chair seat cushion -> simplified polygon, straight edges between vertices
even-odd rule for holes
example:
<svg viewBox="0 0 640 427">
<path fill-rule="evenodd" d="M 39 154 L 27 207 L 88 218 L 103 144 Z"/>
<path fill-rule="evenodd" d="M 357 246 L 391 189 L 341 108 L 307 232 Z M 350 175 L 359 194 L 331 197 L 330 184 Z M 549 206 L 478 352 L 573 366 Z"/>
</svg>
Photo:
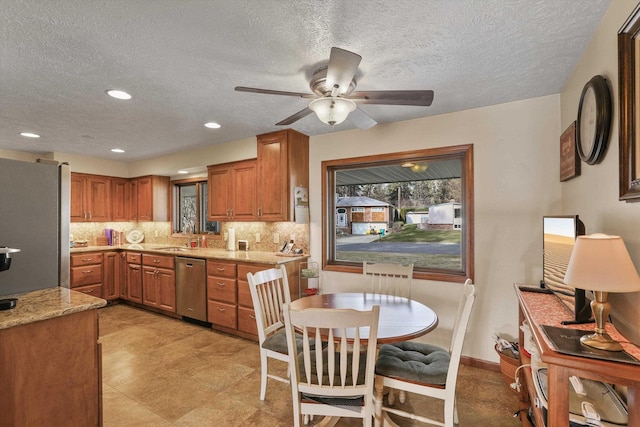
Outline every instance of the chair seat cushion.
<svg viewBox="0 0 640 427">
<path fill-rule="evenodd" d="M 385 344 L 380 347 L 379 354 L 376 364 L 375 372 L 379 375 L 410 380 L 414 382 L 437 385 L 444 385 L 446 381 L 450 358 L 448 351 L 436 346 L 428 344 L 412 342 L 403 342 L 395 344 Z"/>
<path fill-rule="evenodd" d="M 288 354 L 288 349 L 286 333 L 285 328 L 281 328 L 273 334 L 266 338 L 262 344 L 262 347 L 265 349 L 277 352 L 283 354 Z M 298 352 L 302 352 L 302 346 L 303 340 L 301 334 L 296 334 L 296 341 Z M 310 338 L 310 346 L 313 350 L 315 347 L 315 341 Z"/>
</svg>

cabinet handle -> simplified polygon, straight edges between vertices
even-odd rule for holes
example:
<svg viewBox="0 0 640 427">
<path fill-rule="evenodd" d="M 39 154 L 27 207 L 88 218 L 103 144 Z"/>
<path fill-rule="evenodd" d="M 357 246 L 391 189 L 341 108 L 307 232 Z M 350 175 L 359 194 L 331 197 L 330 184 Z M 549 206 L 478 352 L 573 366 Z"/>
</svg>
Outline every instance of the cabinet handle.
<svg viewBox="0 0 640 427">
<path fill-rule="evenodd" d="M 251 319 L 255 320 L 256 319 L 255 315 L 250 314 L 249 317 Z"/>
<path fill-rule="evenodd" d="M 83 214 L 83 219 L 86 220 L 87 220 L 87 215 L 85 211 Z"/>
<path fill-rule="evenodd" d="M 81 272 L 84 274 L 88 274 L 93 272 L 93 270 L 88 270 Z"/>
<path fill-rule="evenodd" d="M 217 285 L 221 287 L 225 287 L 226 286 L 225 283 L 217 282 Z"/>
<path fill-rule="evenodd" d="M 225 270 L 225 268 L 217 267 L 216 268 L 217 270 L 221 272 L 224 272 Z"/>
<path fill-rule="evenodd" d="M 257 214 L 259 218 L 261 215 L 261 208 L 260 206 L 257 210 Z"/>
<path fill-rule="evenodd" d="M 89 289 L 91 290 L 87 290 L 83 291 L 84 293 L 89 294 L 94 292 L 94 289 Z"/>
<path fill-rule="evenodd" d="M 220 312 L 225 312 L 226 310 L 227 309 L 221 308 L 218 307 L 217 310 Z"/>
<path fill-rule="evenodd" d="M 92 258 L 83 258 L 82 261 L 85 262 L 91 261 L 94 259 Z"/>
<path fill-rule="evenodd" d="M 92 218 L 92 213 L 93 212 L 89 211 L 89 220 L 93 219 Z"/>
<path fill-rule="evenodd" d="M 158 259 L 154 259 L 153 262 L 156 263 L 160 263 L 160 260 Z"/>
</svg>

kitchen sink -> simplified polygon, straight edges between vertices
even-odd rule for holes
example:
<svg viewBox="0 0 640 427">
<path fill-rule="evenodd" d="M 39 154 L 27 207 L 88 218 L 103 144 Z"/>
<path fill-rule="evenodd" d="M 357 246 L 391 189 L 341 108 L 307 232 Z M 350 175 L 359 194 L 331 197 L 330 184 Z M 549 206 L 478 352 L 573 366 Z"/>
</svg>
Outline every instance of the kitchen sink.
<svg viewBox="0 0 640 427">
<path fill-rule="evenodd" d="M 190 250 L 189 248 L 185 247 L 168 247 L 164 248 L 158 248 L 157 250 L 163 251 L 178 252 L 182 251 L 186 251 Z"/>
</svg>

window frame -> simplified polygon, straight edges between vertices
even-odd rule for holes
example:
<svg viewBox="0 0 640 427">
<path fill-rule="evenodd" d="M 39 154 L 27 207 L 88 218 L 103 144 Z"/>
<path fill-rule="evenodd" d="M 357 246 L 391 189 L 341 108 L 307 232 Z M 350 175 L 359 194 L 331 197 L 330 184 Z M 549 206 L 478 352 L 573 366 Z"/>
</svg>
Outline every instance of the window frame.
<svg viewBox="0 0 640 427">
<path fill-rule="evenodd" d="M 179 187 L 192 184 L 196 184 L 196 193 L 198 197 L 197 209 L 200 214 L 203 201 L 199 198 L 200 190 L 199 183 L 206 183 L 208 186 L 208 178 L 205 176 L 201 177 L 195 177 L 176 180 L 171 180 L 171 202 L 170 208 L 171 215 L 170 220 L 172 237 L 184 237 L 183 233 L 175 230 L 175 217 L 178 210 L 179 210 L 178 202 Z M 196 235 L 207 236 L 208 239 L 214 239 L 212 240 L 222 239 L 221 233 L 217 234 L 200 230 L 192 235 Z M 198 221 L 198 228 L 200 228 L 200 221 Z"/>
<path fill-rule="evenodd" d="M 341 272 L 362 274 L 362 266 L 355 263 L 335 260 L 336 219 L 335 170 L 376 166 L 396 163 L 458 159 L 461 161 L 462 203 L 462 220 L 464 224 L 461 239 L 462 271 L 454 271 L 439 269 L 414 268 L 414 278 L 419 279 L 462 283 L 468 278 L 474 279 L 474 227 L 473 144 L 460 145 L 392 153 L 323 161 L 321 166 L 322 174 L 322 262 L 323 270 Z"/>
</svg>

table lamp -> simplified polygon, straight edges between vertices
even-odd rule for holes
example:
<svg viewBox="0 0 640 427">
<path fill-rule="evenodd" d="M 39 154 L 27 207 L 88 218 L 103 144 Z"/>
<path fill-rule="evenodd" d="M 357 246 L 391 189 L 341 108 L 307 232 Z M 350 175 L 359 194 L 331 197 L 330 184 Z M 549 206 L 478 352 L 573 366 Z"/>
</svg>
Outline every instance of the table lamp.
<svg viewBox="0 0 640 427">
<path fill-rule="evenodd" d="M 623 351 L 622 345 L 610 337 L 606 331 L 605 326 L 611 307 L 607 300 L 609 292 L 635 292 L 640 291 L 640 279 L 624 243 L 621 237 L 597 233 L 587 236 L 578 236 L 564 277 L 564 283 L 577 288 L 593 291 L 595 298 L 591 303 L 591 307 L 596 324 L 595 333 L 582 336 L 581 343 L 594 348 L 611 351 Z"/>
</svg>

